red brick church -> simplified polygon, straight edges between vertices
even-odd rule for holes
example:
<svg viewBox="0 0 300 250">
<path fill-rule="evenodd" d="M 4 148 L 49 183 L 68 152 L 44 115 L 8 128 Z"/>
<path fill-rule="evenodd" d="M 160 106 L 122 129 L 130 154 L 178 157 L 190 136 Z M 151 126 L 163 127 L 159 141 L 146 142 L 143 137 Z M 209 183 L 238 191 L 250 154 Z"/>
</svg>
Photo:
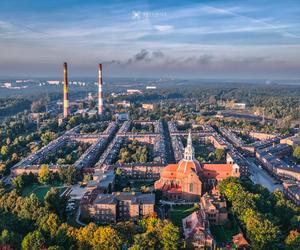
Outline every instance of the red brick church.
<svg viewBox="0 0 300 250">
<path fill-rule="evenodd" d="M 217 182 L 230 176 L 238 177 L 240 176 L 238 164 L 200 164 L 195 158 L 195 154 L 192 142 L 191 132 L 189 132 L 187 143 L 187 145 L 184 151 L 184 158 L 176 164 L 170 164 L 164 168 L 160 174 L 160 179 L 155 182 L 155 189 L 162 190 L 164 198 L 172 200 L 198 201 L 202 195 L 204 187 L 208 188 L 217 184 Z"/>
</svg>

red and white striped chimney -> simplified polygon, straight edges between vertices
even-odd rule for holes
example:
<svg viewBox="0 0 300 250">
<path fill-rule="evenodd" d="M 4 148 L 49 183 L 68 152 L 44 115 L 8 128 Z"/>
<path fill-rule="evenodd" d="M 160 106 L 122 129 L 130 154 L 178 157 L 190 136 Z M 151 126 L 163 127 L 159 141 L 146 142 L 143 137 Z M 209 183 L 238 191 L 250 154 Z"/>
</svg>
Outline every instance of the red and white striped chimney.
<svg viewBox="0 0 300 250">
<path fill-rule="evenodd" d="M 103 114 L 103 90 L 102 73 L 102 64 L 99 64 L 98 67 L 98 114 L 101 115 Z"/>
</svg>

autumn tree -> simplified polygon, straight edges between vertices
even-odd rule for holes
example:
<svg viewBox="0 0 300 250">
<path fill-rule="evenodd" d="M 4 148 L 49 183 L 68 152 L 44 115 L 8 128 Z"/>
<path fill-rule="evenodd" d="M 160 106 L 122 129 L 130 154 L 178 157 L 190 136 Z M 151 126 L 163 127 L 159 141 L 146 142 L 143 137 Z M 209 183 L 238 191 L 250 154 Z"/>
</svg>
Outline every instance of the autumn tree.
<svg viewBox="0 0 300 250">
<path fill-rule="evenodd" d="M 39 168 L 38 179 L 39 183 L 44 184 L 45 184 L 49 181 L 50 177 L 50 173 L 48 165 L 41 165 L 40 170 Z"/>
<path fill-rule="evenodd" d="M 26 235 L 23 240 L 21 245 L 22 249 L 23 250 L 38 250 L 45 249 L 45 239 L 40 231 L 36 230 L 33 232 L 31 232 Z"/>
<path fill-rule="evenodd" d="M 291 230 L 289 233 L 289 234 L 285 240 L 285 248 L 288 250 L 300 250 L 300 233 L 296 230 Z"/>
<path fill-rule="evenodd" d="M 105 226 L 107 227 L 98 227 L 96 231 L 94 232 L 92 242 L 92 248 L 95 250 L 111 250 L 109 249 L 116 250 L 121 249 L 122 243 L 120 236 L 116 230 L 109 226 Z"/>
</svg>

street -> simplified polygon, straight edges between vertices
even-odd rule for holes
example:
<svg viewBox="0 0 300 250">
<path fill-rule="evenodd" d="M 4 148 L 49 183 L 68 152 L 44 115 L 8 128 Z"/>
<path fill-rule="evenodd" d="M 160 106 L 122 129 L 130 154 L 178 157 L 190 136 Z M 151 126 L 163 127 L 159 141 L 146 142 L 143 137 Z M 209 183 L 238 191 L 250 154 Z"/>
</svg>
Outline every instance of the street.
<svg viewBox="0 0 300 250">
<path fill-rule="evenodd" d="M 259 184 L 265 187 L 271 192 L 272 192 L 276 189 L 278 189 L 282 190 L 283 188 L 281 184 L 276 183 L 276 180 L 271 176 L 263 169 L 258 166 L 258 165 L 254 163 L 252 158 L 247 158 L 247 162 L 249 163 L 251 175 L 250 179 L 256 184 Z"/>
</svg>

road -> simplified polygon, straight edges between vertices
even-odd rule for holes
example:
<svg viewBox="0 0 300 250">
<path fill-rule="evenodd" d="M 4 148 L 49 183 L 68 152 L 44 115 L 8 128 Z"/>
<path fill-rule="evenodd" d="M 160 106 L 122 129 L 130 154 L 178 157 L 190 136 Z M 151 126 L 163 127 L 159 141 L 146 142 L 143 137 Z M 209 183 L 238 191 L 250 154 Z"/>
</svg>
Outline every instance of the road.
<svg viewBox="0 0 300 250">
<path fill-rule="evenodd" d="M 254 163 L 252 158 L 247 158 L 248 163 L 249 163 L 251 175 L 251 179 L 255 184 L 259 184 L 265 187 L 271 192 L 272 192 L 276 189 L 278 189 L 282 190 L 283 188 L 281 184 L 276 183 L 276 180 L 269 174 L 263 169 L 258 166 L 258 165 Z"/>
</svg>

